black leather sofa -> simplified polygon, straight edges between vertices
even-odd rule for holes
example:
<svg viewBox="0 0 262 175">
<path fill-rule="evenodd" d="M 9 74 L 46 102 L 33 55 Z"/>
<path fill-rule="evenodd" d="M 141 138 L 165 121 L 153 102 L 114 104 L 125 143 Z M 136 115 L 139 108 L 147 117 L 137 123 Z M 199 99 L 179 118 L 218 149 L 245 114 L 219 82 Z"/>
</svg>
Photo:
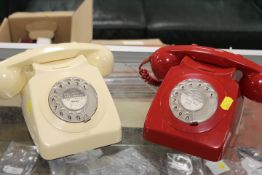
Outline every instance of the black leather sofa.
<svg viewBox="0 0 262 175">
<path fill-rule="evenodd" d="M 164 43 L 171 44 L 189 44 L 196 43 L 196 44 L 222 48 L 226 48 L 230 47 L 244 49 L 262 49 L 262 0 L 180 0 L 94 0 L 93 22 L 94 26 L 94 39 L 127 39 L 150 38 L 160 38 Z M 2 3 L 8 8 L 1 7 L 0 11 L 4 13 L 1 17 L 5 16 L 16 11 L 45 11 L 68 10 L 75 10 L 83 0 L 8 0 Z"/>
</svg>

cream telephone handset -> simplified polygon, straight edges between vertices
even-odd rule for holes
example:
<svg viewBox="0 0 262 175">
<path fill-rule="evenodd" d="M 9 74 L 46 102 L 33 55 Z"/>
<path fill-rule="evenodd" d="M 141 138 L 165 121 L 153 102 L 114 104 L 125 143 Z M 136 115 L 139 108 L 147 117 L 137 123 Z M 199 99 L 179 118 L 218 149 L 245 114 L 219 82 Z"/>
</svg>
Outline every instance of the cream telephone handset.
<svg viewBox="0 0 262 175">
<path fill-rule="evenodd" d="M 10 98 L 20 94 L 22 98 L 22 109 L 26 123 L 33 140 L 37 147 L 42 157 L 46 159 L 52 159 L 103 146 L 115 143 L 121 141 L 121 126 L 118 114 L 108 89 L 101 75 L 105 76 L 111 73 L 113 66 L 113 54 L 106 48 L 99 45 L 75 43 L 67 43 L 47 46 L 27 51 L 0 62 L 0 98 Z"/>
</svg>

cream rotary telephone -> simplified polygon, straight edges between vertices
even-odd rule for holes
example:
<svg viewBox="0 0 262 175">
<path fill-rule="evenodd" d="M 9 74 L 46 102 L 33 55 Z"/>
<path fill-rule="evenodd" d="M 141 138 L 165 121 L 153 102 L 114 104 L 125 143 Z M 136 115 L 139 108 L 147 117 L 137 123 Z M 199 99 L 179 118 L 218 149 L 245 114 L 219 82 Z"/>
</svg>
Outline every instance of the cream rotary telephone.
<svg viewBox="0 0 262 175">
<path fill-rule="evenodd" d="M 91 149 L 115 143 L 121 141 L 121 125 L 119 117 L 111 96 L 102 76 L 105 76 L 111 73 L 114 61 L 112 53 L 106 48 L 100 45 L 76 43 L 68 43 L 48 46 L 26 51 L 0 62 L 0 97 L 5 99 L 20 95 L 22 99 L 22 109 L 25 120 L 32 138 L 38 149 L 41 156 L 46 159 L 53 159 Z"/>
</svg>

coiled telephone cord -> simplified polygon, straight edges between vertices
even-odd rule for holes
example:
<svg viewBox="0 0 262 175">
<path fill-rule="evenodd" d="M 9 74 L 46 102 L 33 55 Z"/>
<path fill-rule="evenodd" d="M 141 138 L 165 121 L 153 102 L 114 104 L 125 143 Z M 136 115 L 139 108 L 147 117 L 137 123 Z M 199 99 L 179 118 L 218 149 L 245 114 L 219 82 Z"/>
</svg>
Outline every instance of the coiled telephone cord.
<svg viewBox="0 0 262 175">
<path fill-rule="evenodd" d="M 160 85 L 162 81 L 158 80 L 150 75 L 147 69 L 141 67 L 143 66 L 143 65 L 148 63 L 149 61 L 150 63 L 150 57 L 144 60 L 143 61 L 139 66 L 139 74 L 140 74 L 142 79 L 149 84 L 156 86 L 159 86 Z"/>
</svg>

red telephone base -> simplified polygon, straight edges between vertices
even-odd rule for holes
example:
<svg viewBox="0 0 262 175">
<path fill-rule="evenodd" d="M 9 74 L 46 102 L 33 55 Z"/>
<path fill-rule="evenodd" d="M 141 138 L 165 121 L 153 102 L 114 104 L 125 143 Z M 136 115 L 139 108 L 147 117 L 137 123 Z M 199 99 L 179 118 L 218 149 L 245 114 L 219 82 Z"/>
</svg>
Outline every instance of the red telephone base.
<svg viewBox="0 0 262 175">
<path fill-rule="evenodd" d="M 180 65 L 170 69 L 160 87 L 149 110 L 144 126 L 144 139 L 169 147 L 212 161 L 217 161 L 221 159 L 227 145 L 239 121 L 242 112 L 243 102 L 243 98 L 240 94 L 238 83 L 233 79 L 235 71 L 235 69 L 218 69 L 214 67 L 202 64 L 194 61 L 189 58 L 184 58 Z M 201 122 L 196 125 L 191 125 L 188 123 L 183 122 L 175 117 L 169 107 L 168 98 L 173 87 L 179 82 L 188 78 L 195 78 L 204 80 L 212 84 L 218 95 L 218 104 L 216 112 L 208 120 Z M 230 97 L 233 101 L 232 105 L 226 110 L 221 108 L 221 104 L 226 97 Z"/>
</svg>

